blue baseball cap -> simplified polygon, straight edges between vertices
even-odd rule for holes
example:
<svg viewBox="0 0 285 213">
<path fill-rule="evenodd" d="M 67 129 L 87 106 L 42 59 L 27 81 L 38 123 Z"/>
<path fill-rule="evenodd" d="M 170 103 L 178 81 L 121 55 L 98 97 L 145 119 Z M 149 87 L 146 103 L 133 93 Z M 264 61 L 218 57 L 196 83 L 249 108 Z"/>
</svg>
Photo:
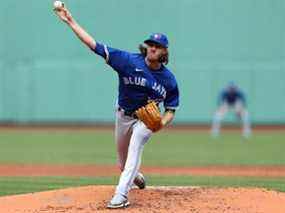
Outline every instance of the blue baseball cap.
<svg viewBox="0 0 285 213">
<path fill-rule="evenodd" d="M 237 84 L 233 81 L 229 81 L 227 86 L 230 88 L 237 88 Z"/>
<path fill-rule="evenodd" d="M 161 33 L 155 33 L 151 34 L 149 38 L 143 42 L 147 44 L 148 43 L 156 43 L 164 47 L 164 48 L 168 48 L 168 41 L 167 36 Z"/>
</svg>

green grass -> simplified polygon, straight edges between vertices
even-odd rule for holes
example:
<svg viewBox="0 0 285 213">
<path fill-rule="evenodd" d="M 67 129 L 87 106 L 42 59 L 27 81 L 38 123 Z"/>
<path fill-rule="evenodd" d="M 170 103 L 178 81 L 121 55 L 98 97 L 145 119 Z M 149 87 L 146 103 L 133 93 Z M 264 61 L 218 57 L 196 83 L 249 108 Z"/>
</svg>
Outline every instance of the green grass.
<svg viewBox="0 0 285 213">
<path fill-rule="evenodd" d="M 0 196 L 10 195 L 15 194 L 19 194 L 42 191 L 66 188 L 71 187 L 75 187 L 91 185 L 116 185 L 119 177 L 98 177 L 94 178 L 88 177 L 73 178 L 69 177 L 0 177 Z M 148 176 L 147 179 L 148 185 L 163 186 L 190 186 L 213 187 L 260 187 L 278 191 L 285 192 L 285 182 L 284 178 L 256 178 L 234 177 L 209 177 L 175 176 L 171 177 L 161 176 Z"/>
<path fill-rule="evenodd" d="M 113 134 L 111 131 L 93 132 L 78 132 L 66 131 L 68 132 L 46 131 L 34 132 L 10 132 L 6 133 L 2 132 L 0 134 L 0 144 L 1 148 L 0 153 L 0 163 L 9 163 L 32 164 L 113 164 L 116 162 L 115 147 L 113 140 Z"/>
<path fill-rule="evenodd" d="M 255 133 L 250 139 L 246 140 L 238 133 L 224 133 L 221 137 L 212 139 L 207 132 L 202 133 L 184 132 L 174 134 L 166 133 L 155 136 L 150 144 L 151 148 L 146 147 L 145 163 L 155 165 L 158 160 L 160 165 L 182 166 L 197 165 L 285 165 L 285 156 L 283 153 L 285 146 L 285 133 L 270 132 L 264 133 Z"/>
<path fill-rule="evenodd" d="M 143 165 L 168 166 L 223 165 L 285 165 L 285 157 L 284 153 L 285 147 L 285 133 L 275 132 L 256 133 L 249 140 L 245 140 L 237 133 L 225 133 L 220 138 L 214 139 L 209 136 L 208 132 L 188 132 L 184 131 L 176 132 L 172 132 L 162 131 L 161 133 L 155 134 L 145 146 L 143 157 Z M 116 164 L 116 154 L 115 145 L 113 139 L 113 131 L 77 132 L 68 131 L 64 132 L 29 132 L 0 132 L 0 163 L 37 164 Z"/>
<path fill-rule="evenodd" d="M 117 177 L 104 177 L 88 178 L 80 177 L 82 178 L 60 177 L 0 177 L 0 196 L 15 194 L 19 194 L 42 191 L 58 189 L 70 187 L 75 187 L 89 185 L 113 185 L 117 181 Z"/>
</svg>

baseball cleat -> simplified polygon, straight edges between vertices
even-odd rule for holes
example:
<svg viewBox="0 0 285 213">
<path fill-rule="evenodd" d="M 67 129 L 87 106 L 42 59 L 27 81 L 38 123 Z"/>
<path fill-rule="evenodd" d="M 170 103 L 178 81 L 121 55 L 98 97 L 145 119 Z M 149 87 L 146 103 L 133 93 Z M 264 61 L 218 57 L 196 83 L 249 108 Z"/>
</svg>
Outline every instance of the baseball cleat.
<svg viewBox="0 0 285 213">
<path fill-rule="evenodd" d="M 138 173 L 136 177 L 135 178 L 133 183 L 140 189 L 144 189 L 146 186 L 146 182 L 144 176 L 143 177 L 142 173 Z"/>
<path fill-rule="evenodd" d="M 124 208 L 129 206 L 130 204 L 127 198 L 127 197 L 124 196 L 120 194 L 115 194 L 111 201 L 108 203 L 107 208 L 112 209 Z"/>
</svg>

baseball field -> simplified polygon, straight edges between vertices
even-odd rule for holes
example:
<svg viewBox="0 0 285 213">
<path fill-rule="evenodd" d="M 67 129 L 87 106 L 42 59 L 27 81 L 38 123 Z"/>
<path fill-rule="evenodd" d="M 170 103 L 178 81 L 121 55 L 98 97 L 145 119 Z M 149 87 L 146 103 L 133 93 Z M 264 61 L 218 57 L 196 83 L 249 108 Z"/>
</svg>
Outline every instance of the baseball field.
<svg viewBox="0 0 285 213">
<path fill-rule="evenodd" d="M 227 130 L 218 138 L 211 138 L 207 129 L 201 130 L 186 129 L 166 129 L 153 136 L 145 146 L 142 162 L 142 171 L 147 179 L 147 188 L 144 190 L 132 189 L 129 195 L 131 206 L 126 210 L 117 211 L 138 212 L 236 212 L 240 213 L 251 212 L 265 213 L 270 212 L 278 213 L 285 212 L 284 201 L 285 203 L 285 133 L 284 128 L 263 130 L 254 129 L 253 136 L 245 141 L 238 130 Z M 118 180 L 119 171 L 116 165 L 116 152 L 113 137 L 113 128 L 105 129 L 83 128 L 35 128 L 15 129 L 2 128 L 0 132 L 0 206 L 1 212 L 43 212 L 47 213 L 58 212 L 109 212 L 105 207 L 112 195 Z"/>
</svg>

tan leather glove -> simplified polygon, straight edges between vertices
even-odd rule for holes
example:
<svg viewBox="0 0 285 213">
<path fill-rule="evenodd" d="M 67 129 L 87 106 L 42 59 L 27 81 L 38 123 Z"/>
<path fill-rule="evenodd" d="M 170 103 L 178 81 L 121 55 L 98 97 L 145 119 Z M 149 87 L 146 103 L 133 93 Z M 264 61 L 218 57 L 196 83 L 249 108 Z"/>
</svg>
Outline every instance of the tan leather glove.
<svg viewBox="0 0 285 213">
<path fill-rule="evenodd" d="M 162 117 L 161 116 L 160 111 L 157 105 L 154 101 L 150 101 L 148 104 L 138 109 L 135 113 L 139 120 L 141 120 L 148 128 L 154 132 L 155 132 L 162 128 L 162 124 L 161 121 Z"/>
</svg>

